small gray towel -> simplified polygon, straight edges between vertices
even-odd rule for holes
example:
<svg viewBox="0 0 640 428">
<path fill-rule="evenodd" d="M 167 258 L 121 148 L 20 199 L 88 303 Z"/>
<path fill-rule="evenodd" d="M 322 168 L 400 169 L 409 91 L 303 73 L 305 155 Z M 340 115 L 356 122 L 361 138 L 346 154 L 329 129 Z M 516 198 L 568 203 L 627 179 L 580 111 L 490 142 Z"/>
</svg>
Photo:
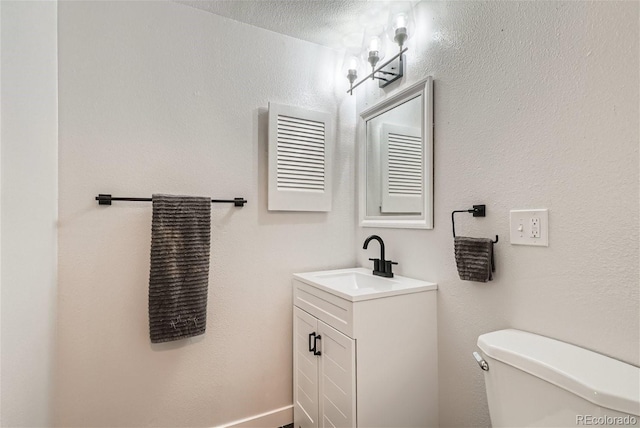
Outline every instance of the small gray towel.
<svg viewBox="0 0 640 428">
<path fill-rule="evenodd" d="M 492 281 L 492 272 L 495 271 L 493 256 L 493 240 L 485 238 L 455 237 L 454 246 L 456 263 L 460 279 L 465 280 L 481 282 Z"/>
<path fill-rule="evenodd" d="M 153 206 L 150 274 L 149 285 L 149 314 L 150 336 L 152 343 L 166 342 L 199 335 L 205 333 L 210 251 L 210 224 L 211 198 L 154 194 L 152 198 Z"/>
</svg>

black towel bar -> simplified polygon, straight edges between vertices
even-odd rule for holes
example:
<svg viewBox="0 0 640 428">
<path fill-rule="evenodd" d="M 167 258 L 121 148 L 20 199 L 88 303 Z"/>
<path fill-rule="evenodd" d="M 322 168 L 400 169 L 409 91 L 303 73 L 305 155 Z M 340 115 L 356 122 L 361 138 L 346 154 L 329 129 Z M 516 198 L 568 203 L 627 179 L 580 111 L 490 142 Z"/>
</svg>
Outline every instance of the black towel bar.
<svg viewBox="0 0 640 428">
<path fill-rule="evenodd" d="M 100 194 L 94 198 L 101 205 L 112 205 L 112 201 L 134 201 L 151 202 L 153 198 L 146 198 L 124 197 L 113 197 L 109 194 Z M 248 202 L 243 198 L 235 198 L 230 200 L 218 199 L 212 199 L 210 203 L 233 203 L 237 207 L 242 207 Z"/>
<path fill-rule="evenodd" d="M 473 205 L 473 209 L 461 210 L 457 210 L 453 211 L 451 215 L 452 221 L 452 225 L 453 237 L 456 238 L 455 229 L 455 220 L 454 215 L 457 213 L 472 213 L 474 217 L 486 217 L 486 205 Z M 495 241 L 492 241 L 494 244 L 498 242 L 499 238 L 497 234 Z"/>
</svg>

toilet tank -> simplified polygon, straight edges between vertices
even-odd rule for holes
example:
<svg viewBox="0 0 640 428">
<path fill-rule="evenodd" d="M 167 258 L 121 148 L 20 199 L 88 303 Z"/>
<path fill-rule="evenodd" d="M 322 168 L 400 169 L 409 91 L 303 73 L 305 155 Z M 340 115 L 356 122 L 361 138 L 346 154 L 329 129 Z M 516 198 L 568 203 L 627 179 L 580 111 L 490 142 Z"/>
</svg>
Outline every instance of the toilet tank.
<svg viewBox="0 0 640 428">
<path fill-rule="evenodd" d="M 640 426 L 640 368 L 622 362 L 588 350 L 556 340 L 523 331 L 508 329 L 480 335 L 477 343 L 488 365 L 488 370 L 484 372 L 488 404 L 493 427 L 566 427 L 589 426 Z"/>
</svg>

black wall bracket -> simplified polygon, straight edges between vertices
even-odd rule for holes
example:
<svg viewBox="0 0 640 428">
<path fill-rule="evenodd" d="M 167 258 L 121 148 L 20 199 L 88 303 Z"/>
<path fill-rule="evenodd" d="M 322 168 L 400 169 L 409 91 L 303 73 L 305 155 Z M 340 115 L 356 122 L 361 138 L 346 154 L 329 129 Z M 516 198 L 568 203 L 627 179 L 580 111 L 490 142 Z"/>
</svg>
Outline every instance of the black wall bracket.
<svg viewBox="0 0 640 428">
<path fill-rule="evenodd" d="M 455 229 L 455 219 L 454 215 L 457 213 L 472 213 L 473 217 L 486 217 L 486 205 L 482 204 L 483 205 L 473 205 L 473 209 L 461 210 L 457 210 L 453 211 L 451 215 L 452 223 L 452 227 L 453 237 L 456 238 Z M 496 241 L 492 241 L 494 244 L 498 242 L 499 238 L 497 234 L 495 240 Z"/>
</svg>

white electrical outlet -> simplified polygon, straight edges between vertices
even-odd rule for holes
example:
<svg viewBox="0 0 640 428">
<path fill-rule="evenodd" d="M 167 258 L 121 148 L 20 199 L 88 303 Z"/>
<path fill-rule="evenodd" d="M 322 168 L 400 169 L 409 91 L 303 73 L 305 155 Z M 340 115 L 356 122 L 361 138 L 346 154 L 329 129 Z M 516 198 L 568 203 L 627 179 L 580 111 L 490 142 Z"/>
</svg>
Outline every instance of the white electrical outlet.
<svg viewBox="0 0 640 428">
<path fill-rule="evenodd" d="M 530 238 L 540 238 L 540 219 L 536 217 L 532 217 L 534 218 L 531 218 L 531 229 Z"/>
<path fill-rule="evenodd" d="M 510 210 L 510 240 L 511 244 L 520 245 L 543 246 L 548 246 L 548 209 L 533 209 L 529 210 Z"/>
</svg>

